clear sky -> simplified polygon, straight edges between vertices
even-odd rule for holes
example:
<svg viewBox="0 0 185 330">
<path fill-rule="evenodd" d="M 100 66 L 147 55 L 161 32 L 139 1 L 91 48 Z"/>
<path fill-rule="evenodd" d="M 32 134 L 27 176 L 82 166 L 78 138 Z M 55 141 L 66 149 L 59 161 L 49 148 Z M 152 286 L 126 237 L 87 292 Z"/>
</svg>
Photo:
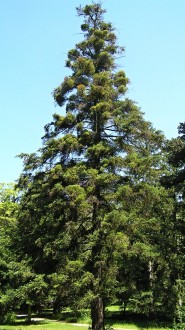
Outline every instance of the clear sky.
<svg viewBox="0 0 185 330">
<path fill-rule="evenodd" d="M 68 49 L 74 48 L 75 44 L 83 38 L 80 29 L 82 19 L 77 17 L 75 7 L 80 4 L 84 5 L 92 2 L 90 0 L 0 0 L 0 39 L 1 43 L 0 70 L 0 139 L 1 143 L 0 162 L 0 182 L 13 182 L 18 178 L 22 168 L 22 161 L 15 156 L 23 152 L 29 153 L 36 151 L 41 145 L 41 138 L 44 133 L 43 127 L 52 120 L 52 114 L 62 110 L 55 106 L 52 95 L 52 90 L 61 83 L 65 75 L 70 74 L 65 67 Z M 177 137 L 177 127 L 179 123 L 185 121 L 185 0 L 103 0 L 103 6 L 107 11 L 104 19 L 113 23 L 118 36 L 119 44 L 125 46 L 125 53 L 119 64 L 125 71 L 131 82 L 127 96 L 137 102 L 140 108 L 145 114 L 145 118 L 153 123 L 154 127 L 163 131 L 167 138 Z"/>
</svg>

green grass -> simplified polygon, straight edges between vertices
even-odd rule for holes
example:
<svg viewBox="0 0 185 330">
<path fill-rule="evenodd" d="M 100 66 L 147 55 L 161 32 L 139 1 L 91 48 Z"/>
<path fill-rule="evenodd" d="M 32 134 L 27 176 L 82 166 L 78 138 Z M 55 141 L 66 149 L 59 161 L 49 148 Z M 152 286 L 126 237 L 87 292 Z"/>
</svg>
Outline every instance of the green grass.
<svg viewBox="0 0 185 330">
<path fill-rule="evenodd" d="M 119 312 L 120 310 L 120 306 L 116 305 L 110 305 L 112 306 L 108 306 L 106 309 L 107 311 L 114 312 Z"/>
<path fill-rule="evenodd" d="M 3 330 L 48 330 L 46 329 L 55 330 L 59 329 L 64 330 L 87 330 L 89 326 L 79 326 L 60 322 L 47 320 L 49 321 L 44 321 L 35 323 L 30 325 L 27 325 L 23 323 L 18 323 L 14 325 L 0 325 L 0 329 Z M 163 327 L 159 327 L 154 325 L 140 324 L 137 325 L 132 323 L 116 323 L 110 326 L 113 326 L 115 330 L 116 328 L 128 330 L 166 330 L 171 329 L 173 328 Z"/>
<path fill-rule="evenodd" d="M 112 325 L 111 326 L 116 330 L 116 328 L 120 329 L 135 330 L 168 330 L 172 329 L 172 328 L 164 326 L 161 326 L 145 322 L 136 324 L 134 323 L 128 323 L 124 322 L 126 323 L 115 323 Z"/>
<path fill-rule="evenodd" d="M 45 321 L 35 322 L 32 324 L 31 325 L 27 325 L 23 322 L 18 322 L 14 325 L 0 325 L 0 329 L 3 330 L 26 330 L 48 330 L 46 329 L 55 330 L 59 329 L 64 330 L 86 330 L 88 329 L 88 325 L 87 327 L 83 326 L 77 326 L 65 323 L 55 321 L 47 320 Z"/>
<path fill-rule="evenodd" d="M 46 329 L 55 330 L 59 329 L 64 330 L 87 330 L 89 326 L 79 326 L 60 322 L 48 320 L 47 320 L 28 325 L 27 325 L 22 322 L 20 324 L 20 322 L 15 325 L 0 325 L 0 330 L 48 330 Z M 113 326 L 115 330 L 117 328 L 125 330 L 167 330 L 172 328 L 154 326 L 145 324 L 146 325 L 138 324 L 138 325 L 130 323 L 115 323 Z"/>
<path fill-rule="evenodd" d="M 141 317 L 131 314 L 129 310 L 127 310 L 126 314 L 126 318 L 124 318 L 123 313 L 118 305 L 113 305 L 106 308 L 107 313 L 106 314 L 106 321 L 111 327 L 115 329 L 117 328 L 121 329 L 134 330 L 163 330 L 172 329 L 172 328 L 169 324 L 169 323 L 157 320 L 149 320 L 146 318 Z"/>
<path fill-rule="evenodd" d="M 70 309 L 65 309 L 55 320 L 50 319 L 50 313 L 43 314 L 43 318 L 46 317 L 46 319 L 35 321 L 30 325 L 25 324 L 25 318 L 17 320 L 15 325 L 0 325 L 0 330 L 24 330 L 55 330 L 59 329 L 64 330 L 88 330 L 88 324 L 91 325 L 90 314 L 90 310 L 82 310 L 78 313 L 74 314 Z M 148 320 L 139 316 L 134 315 L 128 312 L 127 311 L 126 319 L 123 315 L 123 312 L 121 311 L 119 306 L 109 306 L 106 310 L 106 324 L 110 329 L 121 330 L 121 329 L 126 330 L 168 330 L 173 329 L 167 323 L 160 321 L 154 321 Z M 75 323 L 82 324 L 80 325 L 75 324 Z M 35 314 L 33 317 L 37 317 Z M 39 316 L 42 317 L 42 315 Z"/>
<path fill-rule="evenodd" d="M 145 329 L 152 330 L 162 330 L 173 329 L 165 322 L 158 322 L 146 320 L 137 320 L 139 321 L 133 320 L 115 320 L 107 319 L 107 324 L 109 324 L 112 328 L 117 329 L 117 328 L 121 329 L 134 330 L 138 329 L 139 330 L 147 330 Z"/>
</svg>

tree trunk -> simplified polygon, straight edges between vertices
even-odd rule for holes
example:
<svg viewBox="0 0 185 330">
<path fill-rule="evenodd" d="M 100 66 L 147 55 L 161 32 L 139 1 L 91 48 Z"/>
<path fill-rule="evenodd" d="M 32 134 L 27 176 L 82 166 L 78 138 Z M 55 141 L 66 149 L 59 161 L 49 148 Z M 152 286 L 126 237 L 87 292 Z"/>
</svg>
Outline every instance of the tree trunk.
<svg viewBox="0 0 185 330">
<path fill-rule="evenodd" d="M 149 278 L 149 283 L 151 290 L 153 287 L 153 281 L 154 277 L 153 270 L 153 264 L 151 260 L 150 259 L 148 264 Z"/>
<path fill-rule="evenodd" d="M 150 259 L 148 264 L 149 278 L 149 284 L 151 292 L 151 300 L 150 313 L 154 311 L 154 303 L 153 288 L 154 275 L 153 268 L 153 263 Z"/>
<path fill-rule="evenodd" d="M 91 307 L 91 312 L 92 326 L 92 330 L 104 330 L 104 306 L 103 299 L 102 297 L 98 297 L 92 302 Z"/>
<path fill-rule="evenodd" d="M 125 300 L 123 304 L 124 306 L 123 314 L 125 318 L 126 315 L 126 311 L 127 303 Z"/>
<path fill-rule="evenodd" d="M 27 321 L 30 325 L 31 321 L 31 306 L 32 305 L 28 304 L 28 314 Z"/>
</svg>

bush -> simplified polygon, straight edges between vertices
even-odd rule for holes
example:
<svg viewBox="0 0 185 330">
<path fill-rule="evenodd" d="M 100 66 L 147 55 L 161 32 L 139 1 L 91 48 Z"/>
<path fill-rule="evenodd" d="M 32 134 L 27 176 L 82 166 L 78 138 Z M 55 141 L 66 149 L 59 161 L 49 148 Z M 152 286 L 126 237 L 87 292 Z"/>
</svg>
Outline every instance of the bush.
<svg viewBox="0 0 185 330">
<path fill-rule="evenodd" d="M 11 311 L 12 312 L 9 312 L 5 313 L 2 317 L 1 315 L 0 322 L 2 324 L 14 324 L 16 320 L 16 315 L 15 313 Z"/>
</svg>

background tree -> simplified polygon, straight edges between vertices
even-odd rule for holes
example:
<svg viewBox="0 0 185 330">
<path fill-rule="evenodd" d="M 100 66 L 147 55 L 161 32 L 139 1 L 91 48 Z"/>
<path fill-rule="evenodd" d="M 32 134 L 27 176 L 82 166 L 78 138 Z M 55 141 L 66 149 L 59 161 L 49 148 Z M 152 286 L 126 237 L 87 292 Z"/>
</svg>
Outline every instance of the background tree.
<svg viewBox="0 0 185 330">
<path fill-rule="evenodd" d="M 0 323 L 10 319 L 11 314 L 14 310 L 14 309 L 26 304 L 29 306 L 28 320 L 31 321 L 31 311 L 30 307 L 33 305 L 37 307 L 45 302 L 46 298 L 47 286 L 44 275 L 36 275 L 29 265 L 28 259 L 28 255 L 23 255 L 21 260 L 19 260 L 15 246 L 17 226 L 17 216 L 19 205 L 17 202 L 18 193 L 13 183 L 1 183 L 0 186 L 0 284 L 1 282 L 0 291 Z"/>
<path fill-rule="evenodd" d="M 12 302 L 10 291 L 11 286 L 11 282 L 8 277 L 9 265 L 14 259 L 14 254 L 12 250 L 11 251 L 12 238 L 15 232 L 16 224 L 16 215 L 18 207 L 15 200 L 17 194 L 14 188 L 14 184 L 10 183 L 0 183 L 0 317 L 1 323 L 5 319 L 8 311 L 12 310 L 13 305 Z"/>
<path fill-rule="evenodd" d="M 185 271 L 184 267 L 185 243 L 185 167 L 184 169 L 185 161 L 185 123 L 180 123 L 178 130 L 179 136 L 176 138 L 169 141 L 167 148 L 169 167 L 169 173 L 163 178 L 162 182 L 169 192 L 173 201 L 173 210 L 169 229 L 168 230 L 168 234 L 170 238 L 169 251 L 168 255 L 170 266 L 171 282 L 174 289 L 175 302 L 176 308 L 177 316 L 182 322 L 182 316 L 184 313 L 185 286 L 184 277 Z"/>
<path fill-rule="evenodd" d="M 19 181 L 19 187 L 22 191 L 18 224 L 18 231 L 21 238 L 19 254 L 31 256 L 30 264 L 38 274 L 46 273 L 50 277 L 61 296 L 56 297 L 57 302 L 62 298 L 65 304 L 91 307 L 92 329 L 104 329 L 104 306 L 116 296 L 118 286 L 120 263 L 130 251 L 144 255 L 146 264 L 152 263 L 156 252 L 151 247 L 155 239 L 158 218 L 153 216 L 151 202 L 158 199 L 160 195 L 158 184 L 161 165 L 161 151 L 164 141 L 162 134 L 154 129 L 150 123 L 144 120 L 143 115 L 135 103 L 125 97 L 128 81 L 124 71 L 116 71 L 115 59 L 125 50 L 117 45 L 117 38 L 111 23 L 104 22 L 103 17 L 104 11 L 99 3 L 77 8 L 78 15 L 84 17 L 84 22 L 81 26 L 85 39 L 69 51 L 66 65 L 71 71 L 71 75 L 65 77 L 61 85 L 53 93 L 56 103 L 66 111 L 66 115 L 54 114 L 52 122 L 45 126 L 44 143 L 38 154 L 22 154 L 24 169 Z M 152 238 L 149 236 L 152 229 Z"/>
</svg>

